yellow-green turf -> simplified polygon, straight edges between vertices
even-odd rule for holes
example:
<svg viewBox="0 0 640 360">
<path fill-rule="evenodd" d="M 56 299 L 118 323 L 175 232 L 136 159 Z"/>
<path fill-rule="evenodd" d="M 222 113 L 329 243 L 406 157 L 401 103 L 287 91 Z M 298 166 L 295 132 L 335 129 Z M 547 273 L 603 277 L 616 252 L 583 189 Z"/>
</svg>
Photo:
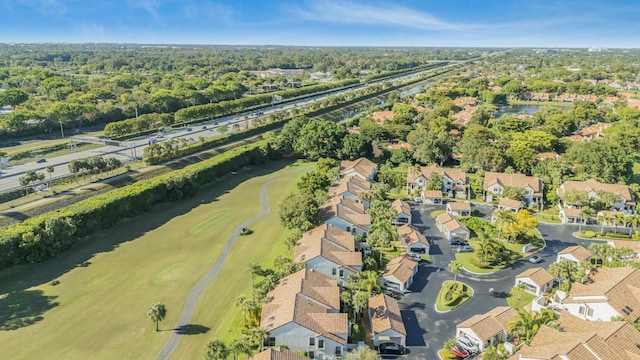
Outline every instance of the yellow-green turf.
<svg viewBox="0 0 640 360">
<path fill-rule="evenodd" d="M 202 190 L 190 199 L 160 205 L 153 211 L 119 223 L 112 229 L 83 240 L 62 256 L 46 263 L 15 267 L 0 272 L 0 359 L 153 359 L 164 345 L 176 323 L 190 290 L 212 267 L 234 228 L 261 212 L 259 193 L 264 182 L 273 179 L 267 193 L 271 214 L 249 227 L 255 232 L 251 235 L 239 237 L 217 278 L 206 287 L 197 304 L 191 323 L 203 331 L 198 334 L 184 336 L 172 359 L 201 358 L 204 344 L 212 338 L 231 339 L 238 334 L 242 314 L 233 304 L 238 295 L 249 294 L 251 288 L 247 267 L 251 260 L 269 266 L 279 254 L 289 254 L 281 239 L 286 236 L 277 216 L 279 201 L 291 190 L 302 173 L 313 168 L 313 164 L 279 161 L 261 167 L 241 170 Z M 164 303 L 168 312 L 167 317 L 160 325 L 161 332 L 155 333 L 155 326 L 146 315 L 147 308 L 156 301 Z"/>
</svg>

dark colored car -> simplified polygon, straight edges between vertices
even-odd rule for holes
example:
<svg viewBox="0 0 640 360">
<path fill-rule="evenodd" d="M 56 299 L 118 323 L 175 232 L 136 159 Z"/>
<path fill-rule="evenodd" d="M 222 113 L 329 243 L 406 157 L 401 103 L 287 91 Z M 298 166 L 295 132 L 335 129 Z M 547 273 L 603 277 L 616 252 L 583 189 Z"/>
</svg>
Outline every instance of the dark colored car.
<svg viewBox="0 0 640 360">
<path fill-rule="evenodd" d="M 41 158 L 37 160 L 36 159 L 36 163 L 43 163 L 47 161 L 45 160 L 47 159 Z"/>
<path fill-rule="evenodd" d="M 450 245 L 453 246 L 465 246 L 469 244 L 466 241 L 458 239 L 452 239 L 454 240 L 450 240 Z"/>
<path fill-rule="evenodd" d="M 401 355 L 406 353 L 406 348 L 403 346 L 398 344 L 392 343 L 380 343 L 379 346 L 379 353 L 382 354 L 392 354 Z"/>
<path fill-rule="evenodd" d="M 534 255 L 530 257 L 528 261 L 532 263 L 537 263 L 535 264 L 542 262 L 543 260 L 542 258 L 536 255 Z"/>
</svg>

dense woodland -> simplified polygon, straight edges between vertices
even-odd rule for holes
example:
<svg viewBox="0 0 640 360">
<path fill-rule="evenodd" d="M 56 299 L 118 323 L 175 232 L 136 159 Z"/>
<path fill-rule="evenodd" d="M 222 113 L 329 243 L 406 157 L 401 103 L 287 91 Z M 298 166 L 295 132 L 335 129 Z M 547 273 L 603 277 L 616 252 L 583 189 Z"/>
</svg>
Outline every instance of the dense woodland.
<svg viewBox="0 0 640 360">
<path fill-rule="evenodd" d="M 14 112 L 0 116 L 0 137 L 44 133 L 50 133 L 62 126 L 77 129 L 96 123 L 106 123 L 130 118 L 149 113 L 171 113 L 189 106 L 209 104 L 255 96 L 261 92 L 260 85 L 272 84 L 282 91 L 319 84 L 309 76 L 313 72 L 331 73 L 330 82 L 351 79 L 363 79 L 380 74 L 415 68 L 436 60 L 460 60 L 481 54 L 483 50 L 453 49 L 256 47 L 106 45 L 96 44 L 0 44 L 0 106 L 13 106 Z M 260 78 L 249 72 L 269 68 L 304 69 L 306 73 L 288 77 L 283 76 Z"/>
</svg>

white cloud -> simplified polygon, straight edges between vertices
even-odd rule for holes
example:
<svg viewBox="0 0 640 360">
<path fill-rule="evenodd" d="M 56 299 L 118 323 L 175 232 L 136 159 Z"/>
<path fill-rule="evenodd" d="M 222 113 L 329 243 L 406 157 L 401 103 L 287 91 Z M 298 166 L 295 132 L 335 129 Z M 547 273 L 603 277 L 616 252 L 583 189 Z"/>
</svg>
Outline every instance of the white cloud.
<svg viewBox="0 0 640 360">
<path fill-rule="evenodd" d="M 146 11 L 152 17 L 157 21 L 161 21 L 162 20 L 158 12 L 158 8 L 161 4 L 160 5 L 160 0 L 139 0 L 131 1 L 131 0 L 126 2 L 130 7 L 135 8 L 140 8 Z"/>
<path fill-rule="evenodd" d="M 451 23 L 440 19 L 428 13 L 396 5 L 376 6 L 364 3 L 358 3 L 351 1 L 315 0 L 307 3 L 307 7 L 298 7 L 294 10 L 299 16 L 306 20 L 325 22 L 351 24 L 384 25 L 388 25 L 401 26 L 425 30 L 466 30 L 476 27 L 472 25 Z"/>
</svg>

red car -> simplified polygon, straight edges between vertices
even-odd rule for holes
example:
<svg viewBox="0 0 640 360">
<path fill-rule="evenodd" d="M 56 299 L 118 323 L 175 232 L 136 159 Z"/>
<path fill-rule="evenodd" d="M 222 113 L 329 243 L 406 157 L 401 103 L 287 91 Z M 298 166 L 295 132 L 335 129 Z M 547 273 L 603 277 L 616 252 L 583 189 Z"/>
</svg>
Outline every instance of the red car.
<svg viewBox="0 0 640 360">
<path fill-rule="evenodd" d="M 454 354 L 463 359 L 469 357 L 469 352 L 458 345 L 454 345 L 456 346 L 451 347 L 451 350 Z"/>
</svg>

